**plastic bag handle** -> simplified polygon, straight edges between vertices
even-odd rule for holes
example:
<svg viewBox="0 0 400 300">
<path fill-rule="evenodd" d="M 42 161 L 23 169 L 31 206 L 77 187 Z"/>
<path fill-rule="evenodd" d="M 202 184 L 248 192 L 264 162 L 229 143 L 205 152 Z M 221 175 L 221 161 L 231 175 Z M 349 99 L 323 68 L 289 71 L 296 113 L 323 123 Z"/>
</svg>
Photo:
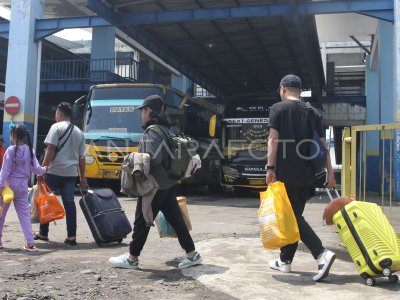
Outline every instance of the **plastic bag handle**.
<svg viewBox="0 0 400 300">
<path fill-rule="evenodd" d="M 50 188 L 48 186 L 45 182 L 41 183 L 40 183 L 38 187 L 39 189 L 39 194 L 46 195 L 50 194 L 51 192 Z"/>
</svg>

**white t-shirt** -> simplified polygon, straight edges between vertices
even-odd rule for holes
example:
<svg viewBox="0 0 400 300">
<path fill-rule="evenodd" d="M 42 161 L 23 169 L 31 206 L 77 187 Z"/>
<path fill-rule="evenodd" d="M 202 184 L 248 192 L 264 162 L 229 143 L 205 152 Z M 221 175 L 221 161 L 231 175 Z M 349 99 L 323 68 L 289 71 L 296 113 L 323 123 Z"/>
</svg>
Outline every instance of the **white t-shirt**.
<svg viewBox="0 0 400 300">
<path fill-rule="evenodd" d="M 57 154 L 49 166 L 48 173 L 51 174 L 67 177 L 78 176 L 78 171 L 79 157 L 86 155 L 86 149 L 84 135 L 82 131 L 78 127 L 74 126 L 71 134 L 61 150 Z M 46 145 L 50 144 L 60 146 L 66 139 L 68 135 L 67 133 L 59 143 L 59 139 L 67 129 L 70 123 L 69 121 L 62 121 L 52 125 L 48 133 L 44 142 Z"/>
</svg>

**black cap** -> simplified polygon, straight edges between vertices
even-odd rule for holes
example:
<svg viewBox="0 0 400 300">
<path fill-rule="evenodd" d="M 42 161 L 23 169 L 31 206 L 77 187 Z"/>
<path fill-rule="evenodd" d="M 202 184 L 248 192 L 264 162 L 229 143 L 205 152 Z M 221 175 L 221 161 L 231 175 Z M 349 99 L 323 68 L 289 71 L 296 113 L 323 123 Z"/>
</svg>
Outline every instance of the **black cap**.
<svg viewBox="0 0 400 300">
<path fill-rule="evenodd" d="M 144 107 L 148 107 L 152 109 L 160 109 L 161 111 L 162 106 L 166 104 L 165 103 L 161 96 L 157 95 L 150 95 L 144 100 L 143 104 L 135 108 L 140 110 L 144 108 Z"/>
<path fill-rule="evenodd" d="M 291 74 L 285 76 L 281 79 L 280 84 L 278 88 L 278 93 L 280 88 L 281 87 L 290 87 L 295 88 L 302 89 L 302 84 L 301 80 L 298 76 Z"/>
</svg>

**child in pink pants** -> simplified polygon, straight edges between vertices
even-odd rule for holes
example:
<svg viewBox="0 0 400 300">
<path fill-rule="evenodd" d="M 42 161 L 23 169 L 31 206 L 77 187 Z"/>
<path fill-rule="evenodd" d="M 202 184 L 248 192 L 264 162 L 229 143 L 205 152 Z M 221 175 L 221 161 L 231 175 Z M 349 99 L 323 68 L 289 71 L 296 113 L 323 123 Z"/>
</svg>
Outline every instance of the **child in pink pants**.
<svg viewBox="0 0 400 300">
<path fill-rule="evenodd" d="M 3 249 L 2 237 L 4 221 L 11 203 L 5 204 L 1 195 L 3 188 L 7 185 L 11 188 L 14 193 L 14 205 L 25 237 L 26 243 L 24 250 L 32 252 L 39 251 L 35 245 L 32 232 L 32 226 L 30 216 L 30 208 L 27 200 L 28 194 L 28 183 L 31 173 L 42 175 L 46 172 L 46 168 L 40 166 L 33 152 L 29 134 L 24 125 L 14 125 L 10 131 L 10 138 L 13 145 L 7 148 L 3 158 L 2 168 L 0 174 L 0 205 L 3 208 L 0 217 L 0 249 Z M 28 145 L 24 144 L 27 139 Z"/>
</svg>

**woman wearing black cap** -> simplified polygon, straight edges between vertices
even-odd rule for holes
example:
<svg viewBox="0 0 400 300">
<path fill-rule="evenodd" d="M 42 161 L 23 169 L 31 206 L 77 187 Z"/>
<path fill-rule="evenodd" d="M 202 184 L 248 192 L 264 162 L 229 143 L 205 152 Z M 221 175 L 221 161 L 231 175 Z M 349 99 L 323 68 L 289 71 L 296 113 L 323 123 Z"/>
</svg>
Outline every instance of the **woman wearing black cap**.
<svg viewBox="0 0 400 300">
<path fill-rule="evenodd" d="M 157 216 L 158 212 L 162 211 L 168 221 L 176 232 L 181 247 L 185 250 L 187 255 L 182 259 L 178 266 L 180 269 L 199 264 L 202 262 L 201 256 L 195 249 L 193 241 L 187 228 L 179 208 L 176 198 L 176 180 L 170 178 L 165 167 L 169 159 L 169 150 L 166 149 L 168 142 L 167 138 L 161 131 L 149 126 L 154 125 L 165 127 L 168 129 L 170 125 L 165 110 L 165 104 L 162 98 L 157 95 L 151 95 L 145 99 L 142 105 L 136 108 L 140 109 L 145 131 L 139 145 L 139 153 L 149 153 L 151 158 L 150 169 L 150 173 L 155 179 L 160 186 L 152 202 L 153 217 Z M 129 254 L 125 254 L 117 257 L 111 257 L 108 261 L 115 267 L 134 269 L 138 269 L 138 258 L 147 238 L 150 228 L 146 224 L 142 211 L 142 198 L 138 196 L 132 239 L 129 249 Z"/>
</svg>

